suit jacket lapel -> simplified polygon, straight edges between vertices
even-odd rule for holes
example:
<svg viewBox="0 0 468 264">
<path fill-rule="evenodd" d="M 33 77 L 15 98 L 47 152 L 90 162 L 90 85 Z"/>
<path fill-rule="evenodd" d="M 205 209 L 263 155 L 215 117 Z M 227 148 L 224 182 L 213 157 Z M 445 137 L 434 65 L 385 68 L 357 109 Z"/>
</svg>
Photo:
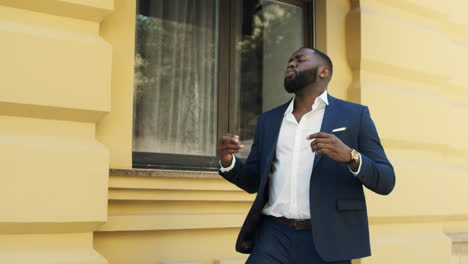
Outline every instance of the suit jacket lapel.
<svg viewBox="0 0 468 264">
<path fill-rule="evenodd" d="M 277 108 L 275 112 L 272 113 L 272 120 L 266 122 L 266 129 L 268 130 L 266 134 L 265 144 L 263 149 L 267 155 L 268 163 L 272 161 L 278 139 L 279 133 L 284 115 L 285 112 L 291 101 L 291 100 Z M 330 133 L 336 124 L 335 123 L 339 114 L 337 110 L 336 104 L 336 99 L 328 94 L 328 100 L 329 104 L 326 106 L 322 123 L 320 131 L 323 132 Z M 318 163 L 322 159 L 322 155 L 316 155 L 314 161 L 313 169 Z"/>
<path fill-rule="evenodd" d="M 335 122 L 337 119 L 338 112 L 335 103 L 336 102 L 334 97 L 333 97 L 328 94 L 328 104 L 325 109 L 324 115 L 321 127 L 320 132 L 331 133 L 332 129 L 334 128 Z M 313 167 L 313 171 L 318 163 L 321 159 L 323 155 L 319 155 L 315 154 L 315 157 Z"/>
</svg>

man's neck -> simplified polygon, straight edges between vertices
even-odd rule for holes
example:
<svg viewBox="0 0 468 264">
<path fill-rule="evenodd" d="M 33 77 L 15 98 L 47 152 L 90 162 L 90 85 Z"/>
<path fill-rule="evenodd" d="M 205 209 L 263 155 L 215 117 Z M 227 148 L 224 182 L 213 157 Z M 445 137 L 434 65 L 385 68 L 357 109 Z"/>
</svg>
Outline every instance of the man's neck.
<svg viewBox="0 0 468 264">
<path fill-rule="evenodd" d="M 321 88 L 317 87 L 307 87 L 300 92 L 296 93 L 293 111 L 293 113 L 302 113 L 302 114 L 306 113 L 312 109 L 312 105 L 313 105 L 317 97 L 319 97 L 326 89 L 326 87 Z"/>
<path fill-rule="evenodd" d="M 311 111 L 313 105 L 317 97 L 319 97 L 326 89 L 326 87 L 322 88 L 316 87 L 311 87 L 306 87 L 300 92 L 296 93 L 296 95 L 294 101 L 293 114 L 298 123 L 299 123 L 303 115 L 310 111 Z"/>
</svg>

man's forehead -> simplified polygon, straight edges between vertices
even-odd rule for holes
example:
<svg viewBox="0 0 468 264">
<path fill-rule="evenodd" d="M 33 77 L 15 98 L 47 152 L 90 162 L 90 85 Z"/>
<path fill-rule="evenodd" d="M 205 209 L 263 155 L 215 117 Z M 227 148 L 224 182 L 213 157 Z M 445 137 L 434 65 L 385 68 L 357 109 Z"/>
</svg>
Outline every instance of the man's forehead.
<svg viewBox="0 0 468 264">
<path fill-rule="evenodd" d="M 309 56 L 313 55 L 314 51 L 310 49 L 300 49 L 296 51 L 292 54 L 291 58 L 292 57 L 305 56 Z"/>
</svg>

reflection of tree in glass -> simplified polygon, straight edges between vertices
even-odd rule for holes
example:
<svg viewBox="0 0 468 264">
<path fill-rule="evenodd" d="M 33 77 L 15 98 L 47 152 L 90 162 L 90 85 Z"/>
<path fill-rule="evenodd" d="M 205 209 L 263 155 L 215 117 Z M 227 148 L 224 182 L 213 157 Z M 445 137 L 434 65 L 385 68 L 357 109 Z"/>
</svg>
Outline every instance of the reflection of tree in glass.
<svg viewBox="0 0 468 264">
<path fill-rule="evenodd" d="M 272 1 L 262 1 L 262 4 L 257 4 L 256 11 L 253 17 L 243 17 L 243 23 L 251 23 L 251 26 L 244 27 L 252 30 L 242 32 L 242 36 L 237 43 L 236 49 L 240 54 L 241 59 L 240 94 L 240 109 L 242 109 L 240 116 L 239 129 L 241 138 L 245 139 L 249 139 L 253 138 L 257 119 L 262 112 L 263 79 L 269 76 L 263 76 L 263 63 L 270 60 L 279 54 L 272 54 L 273 49 L 264 49 L 264 43 L 268 43 L 270 47 L 273 45 L 279 47 L 285 45 L 289 40 L 286 36 L 280 33 L 276 33 L 270 34 L 280 25 L 291 18 L 296 15 L 295 8 L 292 8 L 288 5 Z M 284 72 L 280 72 L 276 74 L 281 74 Z"/>
</svg>

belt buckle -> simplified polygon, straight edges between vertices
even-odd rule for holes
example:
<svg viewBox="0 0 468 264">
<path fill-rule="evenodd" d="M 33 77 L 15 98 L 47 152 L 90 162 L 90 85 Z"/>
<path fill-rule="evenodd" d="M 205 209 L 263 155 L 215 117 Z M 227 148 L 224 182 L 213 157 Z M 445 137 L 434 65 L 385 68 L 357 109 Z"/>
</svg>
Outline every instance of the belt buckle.
<svg viewBox="0 0 468 264">
<path fill-rule="evenodd" d="M 297 229 L 297 225 L 298 221 L 297 220 L 293 220 L 293 225 L 295 229 Z"/>
<path fill-rule="evenodd" d="M 294 220 L 294 227 L 295 229 L 299 229 L 301 228 L 301 224 L 305 221 L 301 220 Z"/>
<path fill-rule="evenodd" d="M 302 225 L 300 224 L 303 224 L 307 222 L 307 220 L 294 220 L 294 228 L 297 229 L 304 229 Z"/>
</svg>

